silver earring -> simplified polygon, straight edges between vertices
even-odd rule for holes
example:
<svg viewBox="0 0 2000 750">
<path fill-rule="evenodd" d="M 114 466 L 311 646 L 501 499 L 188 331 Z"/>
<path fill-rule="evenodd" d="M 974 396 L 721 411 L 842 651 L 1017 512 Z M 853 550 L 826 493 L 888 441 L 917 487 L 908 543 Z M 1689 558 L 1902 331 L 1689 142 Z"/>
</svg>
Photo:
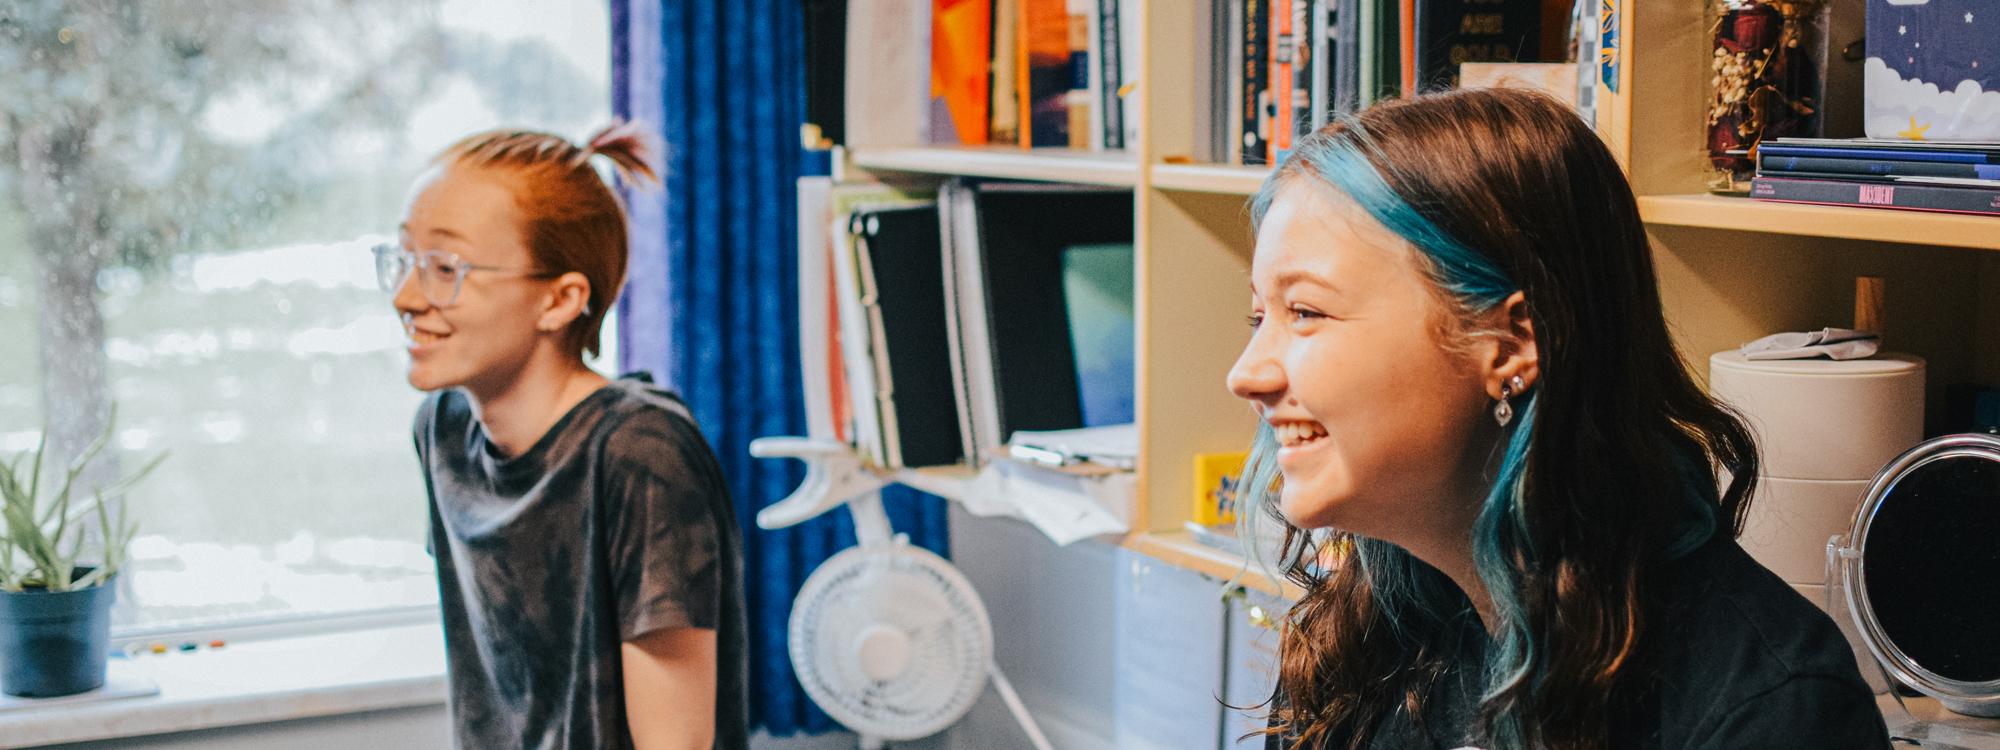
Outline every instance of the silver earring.
<svg viewBox="0 0 2000 750">
<path fill-rule="evenodd" d="M 1502 392 L 1498 403 L 1494 409 L 1494 416 L 1498 424 L 1503 427 L 1507 426 L 1515 415 L 1509 399 L 1513 396 L 1519 394 L 1524 388 L 1524 384 L 1520 376 L 1515 376 L 1502 383 Z"/>
</svg>

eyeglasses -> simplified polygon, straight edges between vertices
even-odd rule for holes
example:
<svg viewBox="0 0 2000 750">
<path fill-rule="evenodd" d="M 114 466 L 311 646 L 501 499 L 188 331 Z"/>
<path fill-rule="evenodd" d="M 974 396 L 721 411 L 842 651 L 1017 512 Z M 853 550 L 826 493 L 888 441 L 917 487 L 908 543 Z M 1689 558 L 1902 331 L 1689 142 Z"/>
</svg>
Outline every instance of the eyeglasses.
<svg viewBox="0 0 2000 750">
<path fill-rule="evenodd" d="M 393 295 L 405 284 L 414 270 L 418 278 L 420 289 L 428 301 L 439 307 L 448 307 L 454 303 L 462 290 L 465 277 L 472 270 L 510 273 L 533 276 L 532 272 L 473 264 L 465 261 L 457 254 L 439 250 L 407 251 L 396 245 L 384 243 L 372 247 L 378 281 L 384 291 Z"/>
</svg>

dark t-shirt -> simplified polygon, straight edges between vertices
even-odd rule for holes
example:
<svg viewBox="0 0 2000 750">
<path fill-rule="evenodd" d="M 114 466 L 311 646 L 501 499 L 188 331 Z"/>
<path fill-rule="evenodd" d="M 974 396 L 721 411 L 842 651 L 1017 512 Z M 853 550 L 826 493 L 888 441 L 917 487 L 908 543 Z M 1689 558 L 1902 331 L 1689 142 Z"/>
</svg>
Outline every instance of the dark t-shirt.
<svg viewBox="0 0 2000 750">
<path fill-rule="evenodd" d="M 1617 750 L 1713 750 L 1787 748 L 1880 750 L 1889 746 L 1887 731 L 1873 695 L 1861 677 L 1850 645 L 1822 611 L 1748 556 L 1734 541 L 1720 538 L 1669 564 L 1664 578 L 1666 614 L 1656 625 L 1660 677 L 1614 722 L 1611 747 Z M 1402 708 L 1385 719 L 1370 746 L 1371 750 L 1485 748 L 1491 745 L 1475 732 L 1485 649 L 1492 643 L 1475 622 L 1461 658 L 1438 680 L 1423 715 L 1431 737 L 1420 734 Z M 1331 741 L 1322 748 L 1343 748 L 1345 741 Z"/>
<path fill-rule="evenodd" d="M 746 749 L 745 618 L 740 534 L 719 465 L 678 398 L 634 381 L 615 381 L 583 399 L 522 456 L 499 456 L 462 391 L 444 390 L 426 399 L 415 421 L 415 438 L 431 501 L 431 543 L 438 565 L 456 746 L 481 750 L 630 748 L 620 644 L 661 629 L 689 627 L 717 630 L 716 749 Z"/>
</svg>

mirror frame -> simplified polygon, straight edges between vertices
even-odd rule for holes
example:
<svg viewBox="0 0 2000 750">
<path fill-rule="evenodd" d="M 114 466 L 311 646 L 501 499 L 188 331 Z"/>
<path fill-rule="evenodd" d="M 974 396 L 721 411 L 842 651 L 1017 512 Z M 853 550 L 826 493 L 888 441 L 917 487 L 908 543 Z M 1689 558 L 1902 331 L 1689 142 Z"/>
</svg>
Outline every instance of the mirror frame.
<svg viewBox="0 0 2000 750">
<path fill-rule="evenodd" d="M 2000 716 L 2000 679 L 1981 682 L 1966 682 L 1943 677 L 1917 664 L 1889 638 L 1876 617 L 1866 589 L 1866 552 L 1870 527 L 1881 505 L 1904 477 L 1927 464 L 1953 458 L 1978 458 L 2000 463 L 2000 436 L 1972 433 L 1943 436 L 1922 443 L 1889 462 L 1871 481 L 1856 512 L 1848 540 L 1853 553 L 1842 571 L 1849 614 L 1860 627 L 1862 639 L 1878 663 L 1897 681 L 1939 700 L 1947 709 L 1959 714 L 1988 717 Z"/>
</svg>

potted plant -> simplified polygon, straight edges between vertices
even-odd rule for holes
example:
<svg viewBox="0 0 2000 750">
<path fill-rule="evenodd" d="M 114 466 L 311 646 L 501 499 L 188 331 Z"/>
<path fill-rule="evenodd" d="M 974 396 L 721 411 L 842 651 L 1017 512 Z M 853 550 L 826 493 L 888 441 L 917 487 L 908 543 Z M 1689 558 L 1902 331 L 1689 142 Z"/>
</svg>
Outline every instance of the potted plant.
<svg viewBox="0 0 2000 750">
<path fill-rule="evenodd" d="M 78 481 L 86 465 L 106 445 L 112 429 L 107 430 L 63 470 L 47 467 L 47 430 L 39 447 L 0 465 L 0 547 L 0 692 L 23 697 L 51 697 L 88 691 L 104 685 L 109 647 L 109 612 L 115 598 L 114 578 L 126 559 L 126 548 L 136 532 L 136 523 L 128 519 L 121 502 L 114 514 L 106 498 L 115 498 L 155 468 L 166 457 L 164 453 L 137 472 L 110 487 L 92 488 L 88 497 L 79 499 Z M 86 545 L 86 529 L 92 520 L 101 532 L 95 545 Z M 87 553 L 94 553 L 95 564 L 77 563 Z"/>
</svg>

